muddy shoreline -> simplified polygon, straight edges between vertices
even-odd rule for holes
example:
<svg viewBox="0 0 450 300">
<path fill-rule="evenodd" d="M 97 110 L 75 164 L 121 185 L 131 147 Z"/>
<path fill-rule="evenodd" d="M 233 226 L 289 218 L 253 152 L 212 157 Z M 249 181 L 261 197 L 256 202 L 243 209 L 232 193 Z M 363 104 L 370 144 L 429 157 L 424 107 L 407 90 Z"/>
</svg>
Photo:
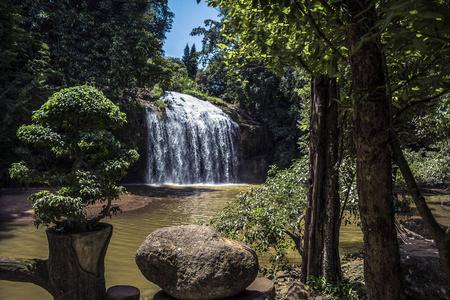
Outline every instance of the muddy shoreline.
<svg viewBox="0 0 450 300">
<path fill-rule="evenodd" d="M 9 222 L 30 223 L 33 219 L 33 211 L 31 207 L 31 201 L 27 199 L 29 195 L 46 189 L 42 188 L 30 188 L 26 189 L 4 189 L 0 190 L 0 223 Z M 130 194 L 123 194 L 117 202 L 120 206 L 123 212 L 137 210 L 145 207 L 153 202 L 153 197 Z M 100 210 L 102 203 L 90 207 L 88 214 L 90 216 L 97 214 Z"/>
</svg>

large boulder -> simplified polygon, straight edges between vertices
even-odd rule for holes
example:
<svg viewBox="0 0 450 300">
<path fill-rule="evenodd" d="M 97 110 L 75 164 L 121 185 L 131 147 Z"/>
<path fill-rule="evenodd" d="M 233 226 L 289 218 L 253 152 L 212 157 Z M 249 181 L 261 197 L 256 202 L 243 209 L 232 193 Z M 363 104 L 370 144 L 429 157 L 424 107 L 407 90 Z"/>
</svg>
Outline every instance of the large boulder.
<svg viewBox="0 0 450 300">
<path fill-rule="evenodd" d="M 197 300 L 218 299 L 233 296 L 245 290 L 256 278 L 258 271 L 258 260 L 255 251 L 241 243 L 224 238 L 212 227 L 193 225 L 164 228 L 157 230 L 150 234 L 142 244 L 136 253 L 136 263 L 144 276 L 150 281 L 158 285 L 166 292 L 175 298 L 189 300 Z"/>
</svg>

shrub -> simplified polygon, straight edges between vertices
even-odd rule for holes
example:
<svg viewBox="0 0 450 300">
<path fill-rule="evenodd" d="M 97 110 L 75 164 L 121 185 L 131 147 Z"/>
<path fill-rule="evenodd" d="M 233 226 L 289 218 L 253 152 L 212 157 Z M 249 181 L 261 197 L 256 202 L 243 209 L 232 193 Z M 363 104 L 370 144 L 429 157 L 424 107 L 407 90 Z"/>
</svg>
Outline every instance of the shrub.
<svg viewBox="0 0 450 300">
<path fill-rule="evenodd" d="M 126 190 L 115 183 L 126 175 L 126 169 L 139 158 L 136 150 L 122 149 L 120 144 L 109 130 L 117 128 L 126 122 L 126 115 L 99 91 L 92 87 L 86 86 L 78 86 L 65 89 L 53 94 L 41 108 L 33 113 L 32 117 L 33 125 L 22 125 L 17 132 L 19 139 L 32 145 L 48 147 L 55 156 L 52 166 L 30 169 L 25 162 L 15 163 L 10 170 L 11 177 L 26 182 L 34 182 L 48 185 L 56 189 L 56 192 L 44 191 L 31 195 L 29 199 L 33 201 L 33 207 L 35 215 L 34 225 L 38 227 L 42 225 L 47 226 L 54 224 L 57 229 L 73 232 L 80 232 L 92 230 L 99 221 L 120 211 L 119 206 L 112 203 Z M 98 202 L 103 204 L 100 213 L 94 217 L 89 218 L 86 212 L 88 207 Z"/>
</svg>

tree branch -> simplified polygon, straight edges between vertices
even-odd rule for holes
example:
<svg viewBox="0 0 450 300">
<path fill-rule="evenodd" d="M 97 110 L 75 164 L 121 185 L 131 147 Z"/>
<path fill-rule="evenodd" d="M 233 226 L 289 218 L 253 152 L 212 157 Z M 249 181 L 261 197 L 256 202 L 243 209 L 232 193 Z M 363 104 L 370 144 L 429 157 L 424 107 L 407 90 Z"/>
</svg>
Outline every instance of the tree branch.
<svg viewBox="0 0 450 300">
<path fill-rule="evenodd" d="M 406 111 L 408 109 L 416 105 L 422 104 L 433 101 L 434 100 L 448 93 L 448 91 L 446 90 L 434 96 L 421 100 L 411 102 L 407 105 L 401 109 L 395 114 L 393 118 L 394 120 L 400 117 L 400 115 Z"/>
<path fill-rule="evenodd" d="M 299 252 L 300 253 L 304 252 L 303 251 L 303 246 L 301 240 L 301 236 L 300 232 L 293 232 L 285 228 L 283 228 L 283 231 L 294 241 L 295 245 Z M 298 219 L 297 221 L 298 223 L 298 227 L 299 231 L 301 230 L 301 226 L 300 225 L 301 221 L 305 218 L 306 214 L 302 214 Z"/>
<path fill-rule="evenodd" d="M 345 56 L 337 49 L 325 35 L 320 29 L 316 23 L 313 17 L 302 8 L 298 2 L 294 2 L 296 3 L 298 8 L 302 14 L 306 16 L 310 23 L 314 28 L 320 38 L 322 38 L 331 49 L 336 53 L 345 61 L 347 60 Z"/>
<path fill-rule="evenodd" d="M 325 1 L 327 0 L 320 0 L 318 1 L 325 9 L 325 10 L 331 14 L 334 14 L 335 12 L 335 10 Z"/>
<path fill-rule="evenodd" d="M 408 163 L 405 158 L 401 149 L 399 141 L 392 127 L 390 130 L 390 140 L 394 158 L 401 171 L 409 190 L 409 192 L 412 197 L 422 219 L 431 236 L 434 240 L 438 249 L 440 257 L 447 275 L 450 279 L 450 228 L 441 225 L 437 222 L 428 206 L 425 198 L 422 194 L 416 182 Z"/>
<path fill-rule="evenodd" d="M 438 224 L 426 202 L 426 198 L 422 195 L 413 175 L 408 163 L 405 158 L 401 149 L 399 141 L 393 129 L 391 129 L 390 137 L 391 139 L 391 144 L 394 158 L 401 171 L 407 185 L 410 193 L 419 212 L 425 224 L 429 230 L 431 235 L 435 240 L 439 239 L 443 237 L 444 232 L 440 225 Z"/>
<path fill-rule="evenodd" d="M 421 71 L 410 78 L 400 85 L 398 86 L 390 92 L 390 96 L 391 95 L 398 90 L 407 85 L 414 80 L 425 73 L 436 61 L 438 58 L 438 56 L 436 56 L 431 62 L 424 67 Z"/>
<path fill-rule="evenodd" d="M 283 229 L 283 230 L 294 242 L 296 248 L 298 249 L 299 253 L 302 253 L 303 251 L 303 247 L 301 242 L 301 238 L 300 235 L 297 234 L 292 232 L 287 229 Z"/>
<path fill-rule="evenodd" d="M 50 294 L 55 295 L 54 291 L 50 284 L 49 276 L 47 270 L 47 260 L 33 259 L 26 259 L 7 257 L 0 257 L 0 280 L 5 280 L 19 282 L 26 282 L 35 284 L 47 290 Z"/>
<path fill-rule="evenodd" d="M 304 68 L 312 77 L 313 73 L 311 69 L 310 69 L 306 63 L 300 56 L 301 55 L 297 55 L 296 58 L 297 58 L 299 62 L 303 69 Z"/>
<path fill-rule="evenodd" d="M 351 175 L 351 180 L 348 184 L 348 189 L 345 196 L 341 211 L 339 221 L 341 225 L 342 223 L 343 216 L 346 208 L 346 207 L 351 191 L 351 186 L 353 183 L 356 176 L 355 175 L 357 174 L 353 173 Z"/>
</svg>

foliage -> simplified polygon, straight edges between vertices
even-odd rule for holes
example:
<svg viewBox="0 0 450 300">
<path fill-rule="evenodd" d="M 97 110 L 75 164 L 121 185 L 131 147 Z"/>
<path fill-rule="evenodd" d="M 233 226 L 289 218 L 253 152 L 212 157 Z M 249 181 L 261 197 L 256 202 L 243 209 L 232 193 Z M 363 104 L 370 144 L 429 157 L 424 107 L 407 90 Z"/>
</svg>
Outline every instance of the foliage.
<svg viewBox="0 0 450 300">
<path fill-rule="evenodd" d="M 277 76 L 275 72 L 269 72 L 265 67 L 250 65 L 244 69 L 246 73 L 239 75 L 243 83 L 235 89 L 241 107 L 245 108 L 264 124 L 271 136 L 273 141 L 273 161 L 279 168 L 286 168 L 291 164 L 293 159 L 298 158 L 302 155 L 297 146 L 297 142 L 300 136 L 305 134 L 305 131 L 299 129 L 297 125 L 305 118 L 309 118 L 309 114 L 305 111 L 309 106 L 309 86 L 307 74 L 295 68 L 286 68 L 286 71 L 282 77 Z"/>
<path fill-rule="evenodd" d="M 131 115 L 130 122 L 117 133 L 126 139 L 126 143 L 134 147 L 141 134 L 142 123 L 136 126 L 135 114 L 141 109 L 130 101 L 137 86 L 144 87 L 153 87 L 163 72 L 160 62 L 162 58 L 162 46 L 166 33 L 171 27 L 173 15 L 169 10 L 167 0 L 122 1 L 106 0 L 96 1 L 92 0 L 72 1 L 28 0 L 20 1 L 4 0 L 0 5 L 0 74 L 0 170 L 0 184 L 16 184 L 8 177 L 8 169 L 11 163 L 28 155 L 31 164 L 48 163 L 53 162 L 47 151 L 38 147 L 31 151 L 22 147 L 15 133 L 20 125 L 28 121 L 33 111 L 38 109 L 53 93 L 63 87 L 78 85 L 89 83 L 101 88 L 114 103 L 120 103 L 122 109 Z"/>
<path fill-rule="evenodd" d="M 187 67 L 185 65 L 183 61 L 177 58 L 163 58 L 161 62 L 161 67 L 162 71 L 161 76 L 159 80 L 158 85 L 162 90 L 167 91 L 171 91 L 182 92 L 188 89 L 195 89 L 195 83 L 188 75 Z"/>
<path fill-rule="evenodd" d="M 224 59 L 222 55 L 219 55 L 212 59 L 211 59 L 207 67 L 203 72 L 198 75 L 204 78 L 198 78 L 199 88 L 202 92 L 206 92 L 214 97 L 218 97 L 223 99 L 229 103 L 238 103 L 242 100 L 244 102 L 239 92 L 242 88 L 242 83 L 239 82 L 231 77 L 227 75 L 227 71 Z"/>
<path fill-rule="evenodd" d="M 183 93 L 185 93 L 193 96 L 206 101 L 210 102 L 215 105 L 224 106 L 226 106 L 226 102 L 221 99 L 221 98 L 209 96 L 206 92 L 206 94 L 201 92 L 197 90 L 183 90 Z"/>
<path fill-rule="evenodd" d="M 0 187 L 9 180 L 8 171 L 11 162 L 19 159 L 20 148 L 15 134 L 20 125 L 28 120 L 32 111 L 38 109 L 50 95 L 49 91 L 53 88 L 47 84 L 54 73 L 49 67 L 49 49 L 40 39 L 39 35 L 27 31 L 26 21 L 27 17 L 26 13 L 22 11 L 21 6 L 17 1 L 5 0 L 0 3 L 0 51 L 0 154 Z"/>
<path fill-rule="evenodd" d="M 162 42 L 165 38 L 165 34 L 171 27 L 173 14 L 169 10 L 167 0 L 122 1 L 106 0 L 97 1 L 91 0 L 84 0 L 74 3 L 68 0 L 61 1 L 29 1 L 25 9 L 30 12 L 29 23 L 32 31 L 40 34 L 44 42 L 49 46 L 52 68 L 60 74 L 54 83 L 59 86 L 72 86 L 91 82 L 104 88 L 127 88 L 141 86 L 153 85 L 156 78 L 152 78 L 152 62 L 162 53 Z"/>
<path fill-rule="evenodd" d="M 354 299 L 366 299 L 364 291 L 355 288 L 346 278 L 340 279 L 336 282 L 330 282 L 324 277 L 319 277 L 309 276 L 307 279 L 307 285 L 310 290 L 317 293 L 323 294 L 333 299 L 340 299 L 342 298 L 351 300 Z"/>
<path fill-rule="evenodd" d="M 292 66 L 301 68 L 313 76 L 324 73 L 336 76 L 342 81 L 353 80 L 349 76 L 350 57 L 368 42 L 375 41 L 381 50 L 383 63 L 387 96 L 392 100 L 392 108 L 393 124 L 404 144 L 411 145 L 414 151 L 432 144 L 438 139 L 448 136 L 448 92 L 450 91 L 449 44 L 450 37 L 448 24 L 444 20 L 450 9 L 446 1 L 414 1 L 410 0 L 382 1 L 371 1 L 368 9 L 374 9 L 375 27 L 359 41 L 351 54 L 347 48 L 345 32 L 350 24 L 351 15 L 341 1 L 264 1 L 250 0 L 246 1 L 210 0 L 210 5 L 219 7 L 224 16 L 222 33 L 225 37 L 215 40 L 225 60 L 224 64 L 230 73 L 240 72 L 243 79 L 252 65 L 264 64 L 281 76 Z M 351 95 L 350 84 L 347 88 L 348 96 L 344 94 L 340 97 L 344 106 L 343 115 L 350 111 L 354 100 Z M 420 156 L 433 156 L 433 149 Z M 438 171 L 446 168 L 434 165 Z M 432 178 L 437 178 L 432 174 L 427 174 Z M 431 181 L 421 177 L 424 182 Z M 344 150 L 349 153 L 352 149 Z M 438 162 L 446 164 L 444 160 Z"/>
<path fill-rule="evenodd" d="M 167 117 L 166 107 L 166 103 L 163 100 L 159 99 L 154 102 L 154 103 L 157 108 L 161 114 L 160 116 L 164 119 Z"/>
<path fill-rule="evenodd" d="M 198 53 L 199 57 L 199 61 L 204 65 L 211 63 L 219 53 L 218 44 L 222 42 L 223 38 L 223 20 L 217 21 L 209 19 L 204 20 L 205 27 L 199 27 L 195 28 L 191 31 L 191 35 L 194 36 L 198 35 L 203 36 L 202 43 L 202 50 Z"/>
<path fill-rule="evenodd" d="M 345 32 L 349 24 L 350 14 L 340 1 L 262 1 L 250 0 L 246 1 L 210 0 L 210 5 L 219 6 L 224 15 L 223 28 L 224 38 L 218 41 L 220 49 L 227 50 L 225 57 L 230 73 L 246 70 L 249 60 L 263 63 L 276 71 L 280 77 L 287 66 L 296 66 L 313 75 L 324 74 L 334 75 L 345 81 L 349 74 L 349 67 L 351 54 L 347 48 Z M 450 13 L 450 8 L 445 1 L 427 1 L 398 0 L 394 1 L 372 1 L 368 8 L 374 8 L 375 25 L 371 33 L 364 36 L 353 51 L 357 51 L 368 42 L 375 41 L 382 51 L 387 95 L 392 101 L 395 128 L 402 135 L 405 131 L 409 131 L 409 144 L 413 138 L 415 126 L 410 126 L 411 120 L 424 111 L 433 111 L 439 102 L 448 104 L 448 98 L 444 98 L 450 90 L 449 46 L 448 45 L 450 28 L 444 17 Z M 349 92 L 350 104 L 354 100 Z M 433 127 L 428 127 L 431 133 Z"/>
<path fill-rule="evenodd" d="M 293 246 L 292 241 L 286 238 L 286 233 L 290 232 L 299 236 L 301 229 L 301 217 L 306 209 L 306 195 L 307 189 L 306 185 L 308 170 L 307 159 L 297 160 L 289 169 L 279 171 L 273 166 L 265 183 L 256 189 L 251 190 L 238 196 L 237 200 L 230 202 L 217 217 L 211 220 L 212 225 L 234 239 L 238 238 L 251 245 L 258 251 L 262 253 L 268 252 L 271 248 L 275 250 L 275 255 L 272 259 L 276 262 L 281 261 L 289 248 Z"/>
<path fill-rule="evenodd" d="M 15 163 L 10 170 L 11 176 L 25 182 L 36 182 L 46 184 L 54 188 L 60 188 L 57 192 L 44 191 L 30 196 L 35 214 L 34 223 L 37 227 L 41 225 L 48 226 L 52 224 L 67 231 L 83 231 L 90 230 L 103 218 L 116 213 L 120 210 L 118 206 L 112 204 L 124 191 L 123 187 L 117 186 L 116 182 L 124 176 L 128 167 L 139 158 L 136 150 L 122 149 L 120 144 L 109 130 L 122 126 L 126 121 L 126 115 L 99 91 L 89 86 L 78 86 L 71 88 L 64 89 L 52 95 L 46 103 L 38 110 L 33 113 L 31 125 L 23 125 L 17 132 L 18 137 L 23 141 L 30 144 L 50 148 L 55 157 L 51 167 L 29 168 L 25 162 Z M 98 202 L 104 204 L 99 214 L 88 220 L 87 211 L 88 207 Z"/>
<path fill-rule="evenodd" d="M 224 32 L 225 36 L 220 47 L 228 50 L 227 56 L 229 63 L 239 69 L 246 64 L 243 58 L 253 58 L 266 63 L 281 76 L 284 64 L 301 67 L 314 75 L 325 74 L 341 76 L 345 74 L 351 52 L 346 48 L 345 35 L 350 16 L 340 1 L 261 1 L 249 0 L 236 2 L 228 0 L 209 0 L 210 5 L 219 6 L 226 17 L 224 24 Z M 427 1 L 397 0 L 388 2 L 374 1 L 369 5 L 376 8 L 376 23 L 373 34 L 366 35 L 358 44 L 356 51 L 367 42 L 381 38 L 382 50 L 386 56 L 387 64 L 393 87 L 393 96 L 402 95 L 404 87 L 410 93 L 427 89 L 426 95 L 434 94 L 436 86 L 444 87 L 449 84 L 445 75 L 449 73 L 448 67 L 440 63 L 448 58 L 448 26 L 442 17 L 448 13 L 449 7 L 445 1 Z M 423 83 L 417 86 L 417 80 Z M 425 87 L 425 82 L 432 84 Z"/>
<path fill-rule="evenodd" d="M 162 88 L 158 85 L 154 85 L 156 86 L 153 89 L 153 98 L 157 99 L 161 98 L 164 94 L 164 92 Z"/>
<path fill-rule="evenodd" d="M 333 22 L 338 16 L 329 15 L 320 2 L 297 1 L 293 2 L 285 1 L 242 1 L 238 3 L 234 1 L 210 0 L 211 5 L 220 6 L 227 17 L 224 23 L 226 37 L 226 42 L 218 46 L 227 50 L 227 57 L 230 65 L 240 70 L 245 64 L 244 58 L 253 58 L 265 63 L 271 70 L 275 70 L 280 77 L 283 72 L 283 65 L 302 67 L 312 74 L 327 74 L 332 75 L 336 73 L 339 60 L 347 56 L 344 41 L 345 34 L 342 27 Z M 331 22 L 317 22 L 317 20 L 326 20 Z"/>
<path fill-rule="evenodd" d="M 241 240 L 253 246 L 258 252 L 263 253 L 270 252 L 274 263 L 279 263 L 285 259 L 286 251 L 291 248 L 301 252 L 301 248 L 303 237 L 301 230 L 303 225 L 303 215 L 306 211 L 308 168 L 307 156 L 295 161 L 288 169 L 279 170 L 273 165 L 264 184 L 238 196 L 236 200 L 229 202 L 216 218 L 210 220 L 211 224 L 231 238 Z M 342 206 L 341 221 L 346 225 L 359 221 L 355 176 L 355 162 L 347 156 L 340 165 L 340 198 Z"/>
<path fill-rule="evenodd" d="M 449 184 L 450 180 L 450 139 L 447 139 L 437 142 L 429 146 L 428 148 L 420 149 L 417 151 L 407 149 L 405 152 L 405 156 L 417 181 L 423 185 L 434 186 L 442 186 L 444 187 Z M 404 186 L 405 184 L 401 175 L 399 173 L 398 184 Z"/>
</svg>

